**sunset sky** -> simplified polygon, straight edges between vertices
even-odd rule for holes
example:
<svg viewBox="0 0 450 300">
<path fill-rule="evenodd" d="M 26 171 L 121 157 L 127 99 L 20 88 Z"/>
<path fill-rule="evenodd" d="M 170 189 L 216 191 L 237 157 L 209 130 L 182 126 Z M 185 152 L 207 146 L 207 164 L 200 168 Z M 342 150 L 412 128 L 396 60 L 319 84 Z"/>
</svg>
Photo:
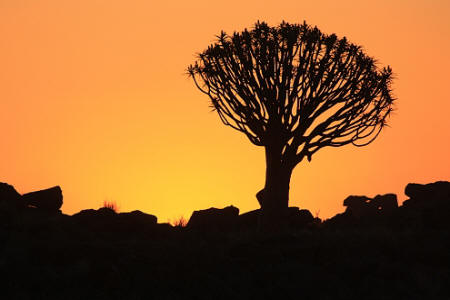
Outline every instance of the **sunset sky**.
<svg viewBox="0 0 450 300">
<path fill-rule="evenodd" d="M 255 195 L 264 185 L 265 165 L 263 148 L 252 145 L 243 134 L 223 125 L 215 112 L 211 112 L 208 98 L 199 92 L 186 74 L 186 67 L 195 61 L 196 53 L 203 51 L 222 29 L 230 33 L 252 27 L 258 19 L 276 25 L 283 21 L 314 24 L 325 33 L 334 33 L 364 47 L 366 53 L 379 61 L 380 66 L 391 65 L 396 76 L 393 88 L 397 103 L 388 125 L 375 142 L 364 148 L 350 146 L 322 149 L 308 162 L 303 162 L 295 169 L 291 182 L 290 205 L 308 209 L 323 219 L 343 211 L 342 201 L 350 194 L 373 197 L 377 194 L 396 193 L 401 203 L 405 199 L 404 188 L 408 182 L 427 183 L 450 178 L 450 0 L 306 1 L 240 1 L 67 0 L 0 0 L 0 182 L 12 183 L 20 193 L 61 185 L 64 197 L 63 213 L 72 214 L 83 209 L 100 207 L 105 200 L 117 202 L 121 211 L 139 210 L 156 215 L 161 223 L 183 216 L 188 219 L 193 210 L 234 205 L 243 212 L 259 208 Z"/>
</svg>

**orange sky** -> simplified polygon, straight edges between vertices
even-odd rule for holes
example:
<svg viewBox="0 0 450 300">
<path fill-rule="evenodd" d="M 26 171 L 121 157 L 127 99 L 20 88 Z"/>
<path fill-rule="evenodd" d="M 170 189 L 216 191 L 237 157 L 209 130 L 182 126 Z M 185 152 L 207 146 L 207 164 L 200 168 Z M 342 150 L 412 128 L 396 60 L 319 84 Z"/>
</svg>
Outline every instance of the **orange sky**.
<svg viewBox="0 0 450 300">
<path fill-rule="evenodd" d="M 250 27 L 259 19 L 275 25 L 283 20 L 317 25 L 322 31 L 348 37 L 351 42 L 362 45 L 369 55 L 377 58 L 381 65 L 391 64 L 397 78 L 393 86 L 398 102 L 390 123 L 375 142 L 364 148 L 347 147 L 323 149 L 314 156 L 311 163 L 303 162 L 295 169 L 291 183 L 291 205 L 299 206 L 326 218 L 343 211 L 342 200 L 350 194 L 363 194 L 371 197 L 379 193 L 395 192 L 404 201 L 403 188 L 409 182 L 424 183 L 450 179 L 450 57 L 450 0 L 317 1 L 213 1 L 83 0 L 71 1 L 49 0 L 2 0 L 0 6 L 0 180 L 14 185 L 21 193 L 57 185 L 62 186 L 64 197 L 63 212 L 70 214 L 86 208 L 98 208 L 104 200 L 116 201 L 122 212 L 137 209 L 159 216 L 160 223 L 184 215 L 187 219 L 193 210 L 234 204 L 243 211 L 259 208 L 254 194 L 264 185 L 264 150 L 249 143 L 244 135 L 222 124 L 215 112 L 210 112 L 208 98 L 200 93 L 185 74 L 185 68 L 195 60 L 195 54 L 205 49 L 222 29 L 230 32 Z"/>
</svg>

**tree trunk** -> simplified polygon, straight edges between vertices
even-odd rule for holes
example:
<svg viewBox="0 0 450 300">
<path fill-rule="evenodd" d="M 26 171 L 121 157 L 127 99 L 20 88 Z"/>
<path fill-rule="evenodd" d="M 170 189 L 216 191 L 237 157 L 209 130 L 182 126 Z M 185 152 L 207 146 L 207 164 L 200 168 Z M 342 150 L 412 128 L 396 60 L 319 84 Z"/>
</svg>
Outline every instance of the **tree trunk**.
<svg viewBox="0 0 450 300">
<path fill-rule="evenodd" d="M 289 197 L 289 188 L 290 180 L 293 168 L 282 162 L 281 149 L 279 151 L 266 147 L 266 179 L 264 189 L 257 194 L 257 197 L 261 207 L 261 214 L 260 225 L 265 230 L 277 230 L 283 228 L 287 223 L 287 217 Z"/>
</svg>

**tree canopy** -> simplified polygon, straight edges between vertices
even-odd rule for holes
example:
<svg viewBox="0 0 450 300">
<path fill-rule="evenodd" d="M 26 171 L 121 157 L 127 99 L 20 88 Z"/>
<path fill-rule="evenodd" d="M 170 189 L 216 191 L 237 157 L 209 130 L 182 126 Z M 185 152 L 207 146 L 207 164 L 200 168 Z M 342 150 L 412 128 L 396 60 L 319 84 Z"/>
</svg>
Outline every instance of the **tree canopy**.
<svg viewBox="0 0 450 300">
<path fill-rule="evenodd" d="M 270 147 L 281 147 L 281 161 L 294 166 L 306 157 L 309 161 L 312 155 L 323 147 L 339 147 L 350 143 L 356 146 L 365 146 L 375 139 L 386 124 L 386 120 L 393 108 L 393 99 L 391 90 L 392 72 L 390 66 L 378 70 L 375 59 L 365 54 L 360 46 L 348 42 L 346 38 L 339 38 L 334 34 L 328 35 L 321 32 L 318 28 L 304 24 L 292 24 L 284 22 L 275 27 L 270 27 L 264 22 L 257 22 L 252 30 L 246 30 L 229 35 L 224 32 L 217 36 L 217 40 L 198 56 L 197 62 L 189 66 L 188 71 L 198 88 L 210 98 L 212 105 L 219 115 L 224 124 L 244 133 L 254 145 Z"/>
</svg>

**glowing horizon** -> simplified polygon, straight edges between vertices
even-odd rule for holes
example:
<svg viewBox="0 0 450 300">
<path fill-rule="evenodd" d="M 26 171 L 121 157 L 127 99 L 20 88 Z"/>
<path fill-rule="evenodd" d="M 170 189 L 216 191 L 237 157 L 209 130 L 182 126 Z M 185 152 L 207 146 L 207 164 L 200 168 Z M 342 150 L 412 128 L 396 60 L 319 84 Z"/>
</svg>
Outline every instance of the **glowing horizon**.
<svg viewBox="0 0 450 300">
<path fill-rule="evenodd" d="M 244 135 L 223 125 L 216 113 L 211 111 L 207 97 L 199 92 L 185 73 L 187 66 L 195 61 L 195 54 L 204 50 L 221 30 L 230 33 L 252 27 L 258 19 L 275 26 L 283 20 L 293 23 L 307 22 L 325 32 L 347 37 L 351 42 L 362 46 L 367 54 L 377 59 L 380 66 L 390 65 L 396 75 L 393 88 L 397 101 L 396 110 L 375 142 L 363 149 L 349 146 L 319 150 L 310 163 L 304 162 L 297 166 L 291 180 L 290 205 L 305 208 L 325 219 L 343 210 L 342 202 L 350 193 L 372 197 L 377 194 L 396 193 L 400 203 L 406 199 L 402 191 L 408 182 L 425 183 L 450 179 L 450 93 L 447 88 L 449 78 L 446 73 L 450 68 L 450 1 L 378 1 L 376 6 L 356 1 L 325 1 L 319 6 L 300 1 L 286 1 L 278 8 L 279 1 L 228 1 L 226 5 L 204 1 L 184 3 L 150 3 L 146 1 L 79 1 L 70 3 L 53 0 L 45 0 L 38 3 L 23 1 L 6 1 L 0 4 L 0 27 L 2 38 L 0 61 L 3 69 L 0 82 L 2 145 L 0 149 L 0 181 L 14 185 L 20 194 L 60 184 L 64 197 L 63 212 L 71 214 L 84 209 L 101 207 L 104 201 L 115 201 L 122 211 L 139 210 L 156 215 L 160 223 L 181 216 L 188 218 L 193 210 L 234 205 L 243 212 L 259 208 L 255 195 L 263 186 L 265 168 L 263 148 L 252 145 Z"/>
</svg>

